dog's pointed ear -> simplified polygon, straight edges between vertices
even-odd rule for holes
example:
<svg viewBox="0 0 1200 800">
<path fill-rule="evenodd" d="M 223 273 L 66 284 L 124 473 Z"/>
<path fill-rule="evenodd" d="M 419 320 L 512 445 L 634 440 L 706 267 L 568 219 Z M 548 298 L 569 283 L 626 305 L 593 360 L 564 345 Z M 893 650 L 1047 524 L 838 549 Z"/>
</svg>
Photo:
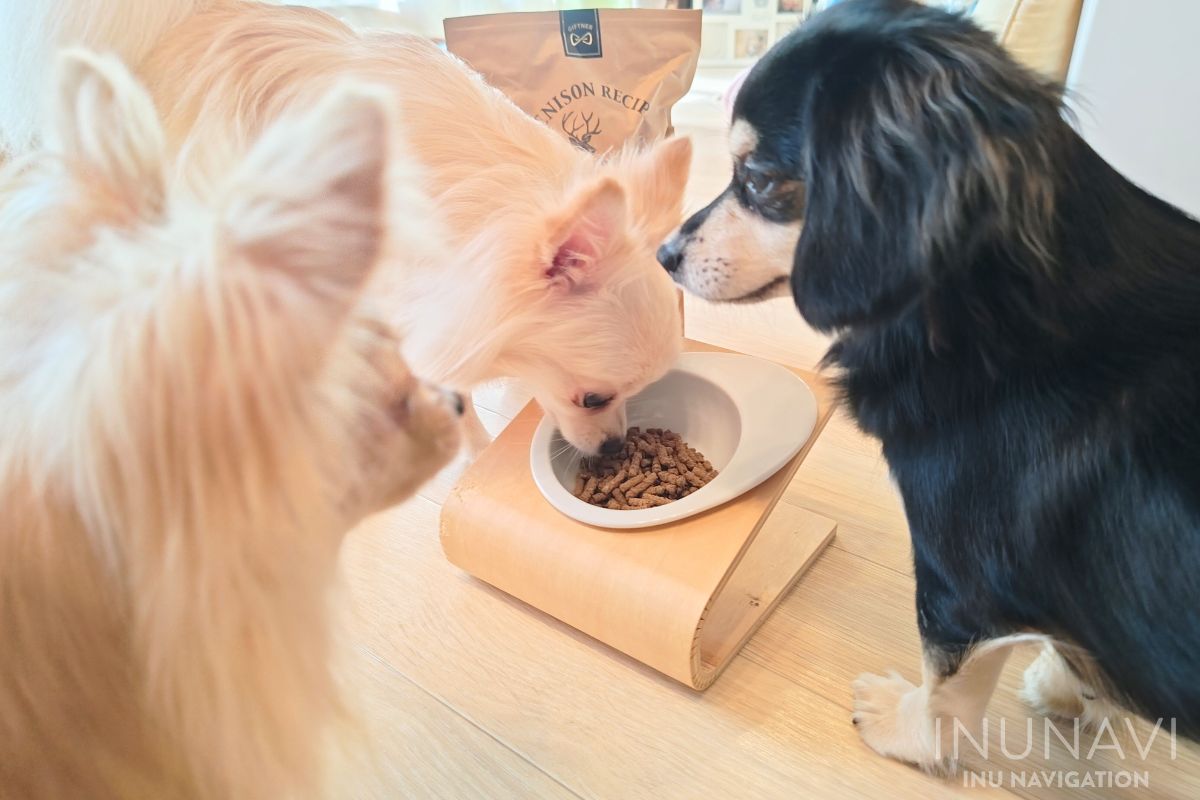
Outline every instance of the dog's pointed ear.
<svg viewBox="0 0 1200 800">
<path fill-rule="evenodd" d="M 693 151 L 691 140 L 686 137 L 673 137 L 659 142 L 652 148 L 638 155 L 630 166 L 630 201 L 632 217 L 646 232 L 651 243 L 656 246 L 681 222 L 684 196 L 691 164 Z"/>
<path fill-rule="evenodd" d="M 52 126 L 47 136 L 47 144 L 62 154 L 72 169 L 90 181 L 99 183 L 114 205 L 113 211 L 122 212 L 127 216 L 142 217 L 162 213 L 165 205 L 165 152 L 164 137 L 153 103 L 145 91 L 119 60 L 80 49 L 69 49 L 59 57 L 52 113 Z"/>
<path fill-rule="evenodd" d="M 281 312 L 282 321 L 300 329 L 299 339 L 325 341 L 350 312 L 381 255 L 387 230 L 387 189 L 391 127 L 385 98 L 368 89 L 343 87 L 336 90 L 308 115 L 276 122 L 258 141 L 227 188 L 219 225 L 221 244 L 239 263 L 251 265 L 265 287 L 270 305 Z"/>
<path fill-rule="evenodd" d="M 605 178 L 581 190 L 570 202 L 564 211 L 553 220 L 550 227 L 549 247 L 541 265 L 542 275 L 553 288 L 577 290 L 594 285 L 593 278 L 605 256 L 624 239 L 628 220 L 628 205 L 625 191 L 615 179 Z"/>
</svg>

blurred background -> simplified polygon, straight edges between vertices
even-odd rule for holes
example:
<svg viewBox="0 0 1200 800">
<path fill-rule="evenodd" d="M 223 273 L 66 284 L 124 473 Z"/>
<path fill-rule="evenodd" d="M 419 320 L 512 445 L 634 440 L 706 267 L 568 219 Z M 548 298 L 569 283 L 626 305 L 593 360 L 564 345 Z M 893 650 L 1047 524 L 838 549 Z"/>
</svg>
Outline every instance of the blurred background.
<svg viewBox="0 0 1200 800">
<path fill-rule="evenodd" d="M 816 0 L 557 0 L 398 0 L 317 0 L 300 4 L 318 6 L 356 24 L 397 26 L 435 38 L 441 37 L 441 21 L 445 17 L 504 12 L 557 10 L 579 8 L 704 8 L 704 16 L 701 62 L 704 67 L 722 69 L 735 73 L 750 64 L 780 38 L 791 30 L 813 10 Z"/>
<path fill-rule="evenodd" d="M 1200 122 L 1200 49 L 1194 46 L 1195 31 L 1200 30 L 1200 0 L 924 0 L 968 15 L 995 35 L 1020 61 L 1066 84 L 1079 129 L 1097 151 L 1138 184 L 1200 218 L 1200 150 L 1194 142 Z M 739 73 L 816 10 L 838 0 L 498 0 L 290 0 L 295 3 L 323 8 L 355 25 L 401 29 L 440 40 L 444 17 L 490 13 L 602 7 L 696 7 L 704 10 L 700 64 L 691 92 L 672 112 L 677 128 L 716 134 L 725 128 L 723 96 Z"/>
</svg>

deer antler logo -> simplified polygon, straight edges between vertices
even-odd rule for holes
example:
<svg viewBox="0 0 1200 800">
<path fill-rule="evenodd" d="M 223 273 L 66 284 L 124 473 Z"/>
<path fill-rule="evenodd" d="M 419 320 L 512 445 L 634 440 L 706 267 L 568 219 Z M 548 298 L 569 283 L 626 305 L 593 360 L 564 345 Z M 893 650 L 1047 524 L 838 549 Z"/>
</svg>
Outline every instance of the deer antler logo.
<svg viewBox="0 0 1200 800">
<path fill-rule="evenodd" d="M 595 153 L 596 149 L 590 142 L 592 137 L 601 133 L 600 124 L 594 113 L 585 114 L 581 113 L 577 117 L 575 111 L 570 111 L 563 116 L 561 122 L 562 129 L 568 136 L 574 145 L 591 153 Z"/>
</svg>

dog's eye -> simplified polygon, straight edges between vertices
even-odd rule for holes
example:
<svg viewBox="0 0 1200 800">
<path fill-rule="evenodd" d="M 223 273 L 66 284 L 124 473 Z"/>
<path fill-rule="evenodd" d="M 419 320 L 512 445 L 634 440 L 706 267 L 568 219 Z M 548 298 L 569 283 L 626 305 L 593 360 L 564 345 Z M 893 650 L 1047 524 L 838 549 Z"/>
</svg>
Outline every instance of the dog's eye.
<svg viewBox="0 0 1200 800">
<path fill-rule="evenodd" d="M 745 184 L 750 194 L 757 197 L 764 197 L 772 193 L 776 187 L 778 182 L 774 176 L 762 173 L 751 173 L 746 176 Z"/>
<path fill-rule="evenodd" d="M 739 174 L 739 197 L 742 202 L 766 218 L 776 221 L 788 221 L 801 218 L 804 213 L 805 195 L 803 182 L 799 179 L 790 177 L 785 173 L 774 172 L 751 166 L 742 165 Z"/>
<path fill-rule="evenodd" d="M 612 402 L 613 396 L 611 395 L 606 396 L 596 393 L 585 393 L 577 403 L 582 407 L 588 409 L 593 409 L 604 408 Z"/>
</svg>

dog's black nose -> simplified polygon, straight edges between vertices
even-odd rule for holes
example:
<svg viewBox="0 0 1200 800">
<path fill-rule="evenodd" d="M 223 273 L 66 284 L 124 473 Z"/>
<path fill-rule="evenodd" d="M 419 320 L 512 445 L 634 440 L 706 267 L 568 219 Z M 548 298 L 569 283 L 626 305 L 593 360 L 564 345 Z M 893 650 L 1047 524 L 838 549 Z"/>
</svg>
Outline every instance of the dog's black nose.
<svg viewBox="0 0 1200 800">
<path fill-rule="evenodd" d="M 656 255 L 657 259 L 667 272 L 673 274 L 677 271 L 683 259 L 683 250 L 682 237 L 676 236 L 663 243 L 658 249 Z"/>
<path fill-rule="evenodd" d="M 462 416 L 465 411 L 465 403 L 463 395 L 457 392 L 447 392 L 448 397 L 447 398 L 455 412 L 458 416 Z"/>
<path fill-rule="evenodd" d="M 622 450 L 624 446 L 624 440 L 619 437 L 613 436 L 604 440 L 600 446 L 600 454 L 604 456 L 614 456 L 619 454 Z"/>
</svg>

